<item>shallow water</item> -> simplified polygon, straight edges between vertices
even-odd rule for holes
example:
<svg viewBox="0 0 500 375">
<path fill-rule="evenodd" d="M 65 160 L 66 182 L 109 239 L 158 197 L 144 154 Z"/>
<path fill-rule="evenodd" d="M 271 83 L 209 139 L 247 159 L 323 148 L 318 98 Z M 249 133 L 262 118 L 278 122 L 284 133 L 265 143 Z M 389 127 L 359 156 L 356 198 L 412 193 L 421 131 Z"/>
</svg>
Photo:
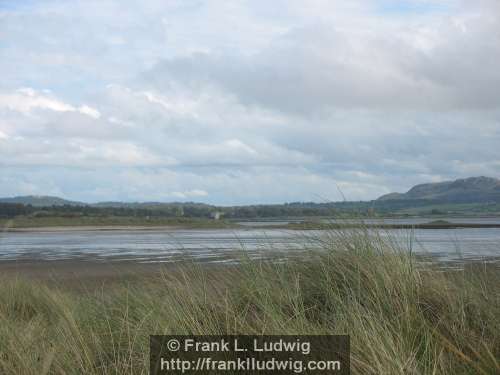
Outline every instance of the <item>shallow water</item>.
<svg viewBox="0 0 500 375">
<path fill-rule="evenodd" d="M 0 261 L 11 261 L 27 259 L 53 260 L 68 259 L 86 259 L 96 261 L 110 261 L 133 260 L 144 263 L 155 262 L 171 262 L 181 259 L 190 258 L 206 262 L 229 262 L 232 255 L 243 250 L 252 258 L 265 258 L 278 255 L 285 258 L 299 254 L 305 247 L 314 249 L 317 245 L 314 240 L 308 240 L 322 235 L 322 231 L 292 231 L 291 230 L 267 229 L 212 230 L 98 231 L 46 232 L 14 232 L 0 233 Z M 396 239 L 402 248 L 409 249 L 418 254 L 427 255 L 438 261 L 450 262 L 477 261 L 500 262 L 500 228 L 466 228 L 462 229 L 419 229 L 414 231 L 406 230 L 385 230 L 382 234 Z"/>
</svg>

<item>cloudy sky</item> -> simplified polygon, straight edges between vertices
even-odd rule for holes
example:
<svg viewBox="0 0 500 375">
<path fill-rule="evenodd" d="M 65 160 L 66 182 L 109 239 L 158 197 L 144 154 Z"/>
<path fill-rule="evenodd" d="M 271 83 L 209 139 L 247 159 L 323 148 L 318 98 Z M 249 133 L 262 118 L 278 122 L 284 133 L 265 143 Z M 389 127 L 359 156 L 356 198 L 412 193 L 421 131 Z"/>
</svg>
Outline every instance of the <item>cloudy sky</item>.
<svg viewBox="0 0 500 375">
<path fill-rule="evenodd" d="M 348 200 L 371 199 L 392 191 L 404 191 L 417 183 L 480 175 L 500 177 L 500 2 L 496 0 L 412 0 L 276 0 L 272 1 L 164 0 L 0 0 L 0 196 L 36 194 L 51 195 L 86 201 L 120 200 L 199 201 L 220 205 L 342 199 L 339 189 Z"/>
</svg>

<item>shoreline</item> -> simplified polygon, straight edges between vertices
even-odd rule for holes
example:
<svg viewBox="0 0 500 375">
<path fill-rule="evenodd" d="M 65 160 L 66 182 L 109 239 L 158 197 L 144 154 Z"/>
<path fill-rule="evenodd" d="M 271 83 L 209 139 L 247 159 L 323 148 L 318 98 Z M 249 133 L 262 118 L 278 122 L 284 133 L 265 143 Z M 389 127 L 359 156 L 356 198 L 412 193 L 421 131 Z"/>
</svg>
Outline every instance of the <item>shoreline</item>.
<svg viewBox="0 0 500 375">
<path fill-rule="evenodd" d="M 73 232 L 96 231 L 168 231 L 188 229 L 198 229 L 193 227 L 178 225 L 147 226 L 138 226 L 116 225 L 117 226 L 109 225 L 100 226 L 98 225 L 89 225 L 91 226 L 82 225 L 80 226 L 51 226 L 29 227 L 4 227 L 0 232 L 29 232 L 27 233 L 36 232 Z M 213 229 L 211 228 L 198 228 L 201 229 Z"/>
<path fill-rule="evenodd" d="M 492 223 L 436 223 L 406 224 L 358 224 L 356 223 L 326 224 L 310 222 L 292 223 L 283 225 L 277 224 L 278 225 L 231 226 L 227 227 L 223 226 L 210 227 L 202 226 L 178 225 L 145 226 L 133 225 L 105 225 L 101 226 L 97 225 L 48 226 L 32 227 L 4 227 L 0 229 L 0 233 L 36 233 L 51 232 L 55 233 L 76 232 L 135 231 L 166 231 L 189 230 L 201 230 L 205 231 L 226 229 L 241 230 L 318 230 L 360 228 L 375 229 L 451 229 L 470 228 L 500 228 L 500 224 Z"/>
<path fill-rule="evenodd" d="M 48 285 L 54 285 L 63 289 L 92 289 L 100 286 L 142 279 L 156 276 L 161 274 L 162 270 L 169 266 L 154 264 L 140 264 L 136 262 L 130 262 L 104 263 L 88 260 L 81 259 L 73 260 L 50 260 L 52 261 L 28 259 L 26 260 L 4 261 L 0 261 L 0 281 L 15 280 L 22 280 L 35 282 Z"/>
<path fill-rule="evenodd" d="M 326 230 L 331 229 L 335 230 L 340 229 L 377 229 L 381 230 L 396 229 L 451 229 L 474 228 L 500 228 L 500 223 L 496 224 L 484 223 L 453 223 L 449 222 L 445 223 L 433 223 L 433 222 L 417 224 L 359 224 L 355 223 L 339 224 L 336 223 L 328 224 L 305 222 L 306 223 L 295 223 L 282 226 L 277 226 L 253 227 L 254 229 L 273 228 L 278 229 L 301 230 Z"/>
<path fill-rule="evenodd" d="M 186 270 L 201 267 L 205 270 L 216 270 L 222 267 L 227 271 L 228 265 L 201 263 L 180 262 L 140 263 L 133 260 L 126 260 L 101 262 L 90 259 L 70 259 L 46 260 L 29 258 L 20 260 L 0 261 L 0 282 L 11 280 L 19 280 L 30 281 L 48 285 L 53 285 L 65 289 L 82 290 L 114 284 L 120 284 L 132 282 L 150 281 L 163 275 L 174 276 L 181 276 Z"/>
<path fill-rule="evenodd" d="M 101 260 L 90 257 L 48 259 L 33 257 L 25 257 L 16 259 L 0 260 L 0 281 L 11 279 L 21 279 L 60 284 L 64 287 L 78 285 L 82 283 L 98 283 L 146 279 L 165 274 L 181 274 L 188 269 L 220 270 L 227 271 L 242 264 L 240 263 L 228 263 L 197 261 L 192 259 L 181 259 L 169 261 L 147 262 L 141 262 L 136 259 L 119 257 L 111 259 Z M 451 271 L 456 269 L 457 261 L 441 261 L 433 259 L 431 254 L 416 254 L 416 260 L 432 268 L 436 265 L 439 269 Z M 500 263 L 483 261 L 475 259 L 460 261 L 461 268 L 478 267 L 500 270 Z"/>
</svg>

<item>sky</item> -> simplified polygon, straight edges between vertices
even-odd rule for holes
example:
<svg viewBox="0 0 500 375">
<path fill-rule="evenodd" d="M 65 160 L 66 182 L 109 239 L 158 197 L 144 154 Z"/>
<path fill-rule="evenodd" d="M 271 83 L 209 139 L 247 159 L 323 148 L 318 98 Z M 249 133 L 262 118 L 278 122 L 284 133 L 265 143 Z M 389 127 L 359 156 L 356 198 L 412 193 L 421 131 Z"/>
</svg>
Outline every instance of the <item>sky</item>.
<svg viewBox="0 0 500 375">
<path fill-rule="evenodd" d="M 0 196 L 51 195 L 89 202 L 117 200 L 130 201 L 194 201 L 223 205 L 309 201 L 369 200 L 393 191 L 405 192 L 415 184 L 475 176 L 500 177 L 500 2 L 496 0 L 399 0 L 253 0 L 249 1 L 189 0 L 0 0 Z"/>
</svg>

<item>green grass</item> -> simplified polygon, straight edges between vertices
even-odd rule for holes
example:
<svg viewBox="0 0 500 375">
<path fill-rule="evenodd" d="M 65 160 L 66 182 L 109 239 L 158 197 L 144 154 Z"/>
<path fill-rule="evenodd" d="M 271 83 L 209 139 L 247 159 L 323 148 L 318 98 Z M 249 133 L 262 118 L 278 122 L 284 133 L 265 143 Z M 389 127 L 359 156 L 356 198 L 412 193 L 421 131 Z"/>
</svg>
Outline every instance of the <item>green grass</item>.
<svg viewBox="0 0 500 375">
<path fill-rule="evenodd" d="M 52 227 L 91 226 L 178 226 L 188 228 L 219 228 L 238 227 L 238 225 L 221 220 L 214 220 L 199 218 L 151 218 L 127 216 L 92 216 L 62 217 L 58 216 L 48 217 L 19 216 L 14 219 L 9 220 L 5 219 L 0 219 L 0 228 L 29 228 Z"/>
<path fill-rule="evenodd" d="M 399 251 L 396 242 L 369 236 L 365 230 L 353 229 L 330 233 L 324 238 L 314 238 L 309 241 L 322 241 L 325 252 L 312 252 L 299 260 L 278 264 L 245 260 L 241 266 L 229 267 L 224 270 L 192 265 L 176 272 L 165 271 L 161 277 L 133 281 L 85 292 L 19 280 L 12 280 L 0 283 L 0 374 L 146 374 L 148 367 L 148 335 L 153 334 L 350 334 L 352 374 L 500 374 L 500 279 L 498 269 L 468 266 L 464 271 L 444 272 L 438 269 L 420 267 L 410 253 Z"/>
</svg>

